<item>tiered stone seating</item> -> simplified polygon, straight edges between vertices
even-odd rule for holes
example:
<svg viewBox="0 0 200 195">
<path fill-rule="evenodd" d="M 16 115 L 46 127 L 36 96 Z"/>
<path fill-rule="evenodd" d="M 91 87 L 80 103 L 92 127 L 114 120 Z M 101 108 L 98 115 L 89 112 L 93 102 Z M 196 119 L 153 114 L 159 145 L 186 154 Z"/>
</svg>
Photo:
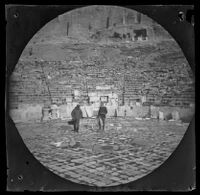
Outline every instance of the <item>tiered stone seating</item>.
<svg viewBox="0 0 200 195">
<path fill-rule="evenodd" d="M 41 62 L 37 61 L 19 61 L 19 62 L 11 78 L 9 93 L 10 95 L 10 102 L 11 108 L 16 106 L 20 103 L 42 103 L 50 100 L 50 95 L 53 100 L 60 102 L 65 101 L 66 97 L 72 97 L 74 89 L 79 90 L 82 98 L 76 99 L 82 101 L 87 100 L 87 90 L 92 91 L 96 90 L 97 85 L 103 86 L 106 85 L 114 86 L 113 90 L 117 90 L 120 102 L 123 98 L 123 87 L 125 88 L 124 97 L 126 101 L 131 101 L 140 99 L 142 94 L 147 96 L 147 102 L 154 104 L 161 97 L 161 104 L 171 105 L 188 106 L 192 102 L 194 102 L 195 95 L 191 72 L 187 66 L 183 66 L 183 63 L 187 64 L 185 59 L 179 55 L 181 51 L 173 51 L 169 42 L 164 45 L 159 45 L 159 50 L 155 47 L 150 46 L 134 48 L 133 49 L 117 46 L 90 46 L 100 50 L 97 55 L 93 56 L 87 50 L 89 56 L 84 60 L 78 62 L 69 59 L 65 61 L 45 61 Z M 116 48 L 122 51 L 119 56 L 119 60 L 115 59 L 109 60 L 109 55 L 106 62 L 106 53 L 102 51 L 108 49 L 111 54 Z M 74 47 L 71 45 L 71 49 L 81 47 L 81 45 Z M 83 48 L 80 52 L 84 53 Z"/>
</svg>

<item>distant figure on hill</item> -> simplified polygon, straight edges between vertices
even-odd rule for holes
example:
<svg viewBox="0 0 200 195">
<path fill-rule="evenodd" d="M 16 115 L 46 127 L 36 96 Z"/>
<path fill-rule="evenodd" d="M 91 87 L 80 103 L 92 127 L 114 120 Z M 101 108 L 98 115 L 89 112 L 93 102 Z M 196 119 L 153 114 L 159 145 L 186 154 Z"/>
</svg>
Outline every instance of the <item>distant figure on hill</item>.
<svg viewBox="0 0 200 195">
<path fill-rule="evenodd" d="M 80 120 L 83 116 L 82 112 L 80 108 L 80 105 L 77 105 L 73 110 L 71 114 L 74 127 L 74 131 L 77 132 L 79 131 L 79 128 Z"/>
<path fill-rule="evenodd" d="M 98 117 L 99 129 L 99 130 L 103 130 L 104 132 L 105 126 L 105 120 L 107 112 L 107 108 L 105 107 L 103 102 L 102 101 L 98 112 L 97 119 Z"/>
</svg>

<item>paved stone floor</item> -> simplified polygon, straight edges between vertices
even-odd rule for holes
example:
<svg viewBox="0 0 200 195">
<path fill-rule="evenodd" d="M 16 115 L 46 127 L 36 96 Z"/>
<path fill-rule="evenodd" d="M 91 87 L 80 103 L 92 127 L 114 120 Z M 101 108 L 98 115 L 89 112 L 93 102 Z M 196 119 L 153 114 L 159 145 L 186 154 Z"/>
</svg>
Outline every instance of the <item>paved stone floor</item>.
<svg viewBox="0 0 200 195">
<path fill-rule="evenodd" d="M 167 159 L 177 146 L 182 138 L 189 124 L 174 121 L 172 122 L 152 120 L 141 120 L 116 118 L 118 119 L 107 119 L 105 133 L 97 132 L 96 119 L 84 119 L 81 121 L 80 132 L 76 133 L 72 131 L 72 126 L 68 125 L 67 121 L 52 121 L 44 123 L 18 123 L 16 125 L 25 143 L 29 149 L 40 162 L 49 169 L 60 176 L 75 182 L 95 186 L 112 186 L 133 181 L 149 173 L 162 164 Z"/>
</svg>

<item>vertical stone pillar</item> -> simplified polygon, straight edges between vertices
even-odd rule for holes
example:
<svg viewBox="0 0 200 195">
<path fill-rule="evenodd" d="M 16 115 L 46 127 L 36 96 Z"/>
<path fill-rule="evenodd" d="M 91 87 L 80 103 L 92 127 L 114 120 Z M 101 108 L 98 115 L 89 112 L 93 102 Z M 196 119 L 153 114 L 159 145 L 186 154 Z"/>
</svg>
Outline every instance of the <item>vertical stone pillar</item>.
<svg viewBox="0 0 200 195">
<path fill-rule="evenodd" d="M 109 17 L 107 17 L 106 26 L 107 30 L 109 27 Z"/>
<path fill-rule="evenodd" d="M 67 22 L 67 37 L 69 33 L 69 22 Z"/>
<path fill-rule="evenodd" d="M 117 115 L 117 109 L 115 109 L 114 116 L 116 119 Z"/>
<path fill-rule="evenodd" d="M 123 25 L 126 25 L 126 14 L 124 10 L 123 13 Z"/>
<path fill-rule="evenodd" d="M 177 121 L 180 120 L 180 116 L 178 111 L 174 111 L 173 110 L 172 115 L 173 120 Z"/>
<path fill-rule="evenodd" d="M 151 118 L 158 119 L 159 117 L 159 107 L 156 107 L 152 105 L 151 104 L 150 109 Z"/>
<path fill-rule="evenodd" d="M 51 118 L 53 119 L 57 119 L 58 118 L 57 113 L 58 109 L 57 111 L 57 108 L 53 108 L 52 110 L 52 114 Z"/>
<path fill-rule="evenodd" d="M 42 121 L 46 121 L 49 120 L 49 108 L 46 108 L 46 107 L 42 109 Z"/>
<path fill-rule="evenodd" d="M 164 120 L 164 113 L 159 111 L 159 120 Z"/>
<path fill-rule="evenodd" d="M 58 117 L 58 106 L 54 104 L 52 105 L 51 106 L 51 119 L 57 119 Z"/>
<path fill-rule="evenodd" d="M 141 22 L 141 13 L 137 12 L 136 19 L 136 23 L 140 24 Z"/>
</svg>

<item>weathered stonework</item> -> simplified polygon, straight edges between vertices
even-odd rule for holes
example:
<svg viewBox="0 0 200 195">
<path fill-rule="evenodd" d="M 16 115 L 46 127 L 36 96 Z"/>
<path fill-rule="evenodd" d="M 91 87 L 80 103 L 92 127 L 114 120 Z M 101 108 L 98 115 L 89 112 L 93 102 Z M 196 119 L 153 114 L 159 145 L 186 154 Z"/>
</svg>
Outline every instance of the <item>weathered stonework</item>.
<svg viewBox="0 0 200 195">
<path fill-rule="evenodd" d="M 147 114 L 145 110 L 151 105 L 160 107 L 164 106 L 186 108 L 190 109 L 190 105 L 194 105 L 195 92 L 194 87 L 194 78 L 188 63 L 183 55 L 182 51 L 165 30 L 160 26 L 144 15 L 139 16 L 137 12 L 130 10 L 120 12 L 118 7 L 114 7 L 111 12 L 110 7 L 93 6 L 93 9 L 85 8 L 83 12 L 79 11 L 71 16 L 68 14 L 59 16 L 58 19 L 53 21 L 58 28 L 50 30 L 50 26 L 36 34 L 24 50 L 20 59 L 10 79 L 9 94 L 9 105 L 11 110 L 20 110 L 19 105 L 23 104 L 26 105 L 34 104 L 44 106 L 49 106 L 52 104 L 65 107 L 67 111 L 60 109 L 60 116 L 53 112 L 53 118 L 63 118 L 68 117 L 70 112 L 77 103 L 90 107 L 96 112 L 99 103 L 103 98 L 109 110 L 108 115 L 113 117 L 116 109 L 120 110 L 126 105 L 126 115 L 143 116 Z M 86 116 L 92 116 L 93 111 L 91 109 L 88 113 L 84 111 Z M 155 118 L 159 116 L 157 110 L 156 113 L 152 112 L 152 117 Z M 123 116 L 124 111 L 119 111 L 118 115 Z M 111 36 L 115 33 L 118 33 L 117 37 Z M 143 109 L 142 114 L 137 110 Z M 94 16 L 91 21 L 91 12 Z M 68 28 L 64 28 L 66 24 Z"/>
</svg>

